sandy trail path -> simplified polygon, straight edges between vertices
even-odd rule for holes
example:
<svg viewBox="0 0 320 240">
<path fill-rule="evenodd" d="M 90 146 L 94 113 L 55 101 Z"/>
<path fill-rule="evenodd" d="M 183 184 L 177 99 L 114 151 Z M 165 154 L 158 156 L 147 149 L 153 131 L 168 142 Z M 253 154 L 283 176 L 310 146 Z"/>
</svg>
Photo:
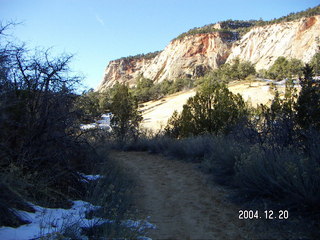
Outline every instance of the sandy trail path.
<svg viewBox="0 0 320 240">
<path fill-rule="evenodd" d="M 238 214 L 239 208 L 235 206 L 226 200 L 226 191 L 218 186 L 209 186 L 206 182 L 205 176 L 195 168 L 195 164 L 172 160 L 167 159 L 161 156 L 153 155 L 143 152 L 112 152 L 111 157 L 117 164 L 126 169 L 135 177 L 137 182 L 135 199 L 138 209 L 148 216 L 152 216 L 149 221 L 157 226 L 157 230 L 150 230 L 147 235 L 153 239 L 252 239 L 250 232 L 250 228 L 245 220 L 238 220 Z"/>
</svg>

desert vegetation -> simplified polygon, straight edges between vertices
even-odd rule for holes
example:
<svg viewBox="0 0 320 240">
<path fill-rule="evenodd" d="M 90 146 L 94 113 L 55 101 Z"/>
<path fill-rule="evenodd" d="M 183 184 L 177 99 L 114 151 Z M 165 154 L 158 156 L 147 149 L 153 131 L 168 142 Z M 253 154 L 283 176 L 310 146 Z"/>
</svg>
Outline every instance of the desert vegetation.
<svg viewBox="0 0 320 240">
<path fill-rule="evenodd" d="M 317 7 L 310 8 L 306 10 L 295 13 L 291 13 L 285 16 L 267 21 L 262 20 L 264 19 L 244 21 L 240 20 L 233 20 L 231 19 L 224 21 L 218 23 L 222 26 L 218 29 L 214 27 L 216 23 L 210 24 L 200 27 L 193 28 L 186 32 L 179 35 L 176 39 L 180 39 L 191 35 L 216 32 L 221 32 L 230 34 L 230 36 L 234 36 L 234 40 L 237 40 L 246 33 L 253 27 L 258 26 L 262 26 L 284 22 L 293 21 L 299 19 L 303 17 L 311 17 L 320 14 L 320 6 L 315 6 Z"/>
<path fill-rule="evenodd" d="M 141 233 L 122 224 L 126 219 L 135 218 L 131 195 L 133 185 L 130 175 L 115 166 L 109 157 L 109 150 L 144 151 L 199 164 L 201 170 L 210 175 L 213 181 L 234 190 L 233 201 L 243 206 L 260 209 L 285 209 L 314 229 L 319 228 L 320 174 L 319 148 L 320 138 L 320 82 L 313 77 L 320 74 L 320 54 L 316 53 L 308 65 L 297 59 L 278 58 L 270 68 L 257 73 L 252 63 L 237 59 L 194 79 L 189 77 L 156 83 L 141 76 L 137 80 L 137 85 L 132 88 L 118 83 L 104 92 L 86 91 L 79 95 L 76 90 L 81 81 L 80 76 L 72 75 L 69 67 L 73 56 L 68 54 L 53 56 L 50 50 L 30 50 L 23 44 L 18 44 L 5 32 L 15 24 L 0 25 L 0 191 L 0 227 L 18 227 L 28 222 L 20 212 L 36 212 L 37 207 L 70 209 L 77 199 L 100 207 L 86 211 L 85 218 L 98 221 L 86 227 L 67 222 L 58 233 L 60 238 L 78 239 L 80 233 L 94 239 L 103 238 L 137 238 Z M 142 120 L 139 104 L 197 86 L 197 94 L 188 100 L 181 113 L 174 112 L 163 131 L 151 134 L 139 127 Z M 255 108 L 246 103 L 239 94 L 234 94 L 226 87 L 229 82 L 255 78 L 256 76 L 278 80 L 286 79 L 285 93 L 282 97 L 275 88 L 275 96 L 270 106 L 262 105 Z M 319 14 L 319 7 L 269 22 L 257 21 L 237 21 L 229 20 L 220 23 L 223 29 L 216 30 L 210 25 L 192 30 L 178 37 L 215 31 L 227 32 L 235 36 L 245 33 L 250 27 L 281 21 L 293 20 L 299 17 Z M 111 127 L 113 131 L 108 132 L 100 129 L 80 130 L 79 123 L 89 123 L 99 118 L 101 113 L 112 112 Z M 152 59 L 160 52 L 123 58 L 128 61 L 138 58 Z M 298 79 L 301 89 L 297 91 L 293 79 Z M 100 176 L 92 180 L 86 176 Z"/>
<path fill-rule="evenodd" d="M 101 146 L 101 140 L 99 131 L 80 131 L 79 123 L 98 115 L 96 102 L 92 100 L 95 94 L 90 92 L 79 97 L 74 91 L 81 81 L 80 77 L 71 75 L 69 65 L 73 55 L 64 54 L 56 57 L 51 54 L 50 50 L 33 51 L 28 49 L 25 45 L 16 43 L 6 32 L 15 24 L 1 25 L 0 32 L 0 154 L 0 227 L 18 227 L 24 224 L 31 223 L 23 216 L 28 213 L 34 213 L 41 208 L 56 208 L 69 209 L 79 200 L 100 206 L 85 212 L 85 216 L 75 220 L 82 223 L 85 218 L 91 219 L 93 223 L 84 227 L 66 219 L 60 230 L 51 232 L 58 233 L 57 239 L 69 237 L 77 240 L 83 234 L 92 238 L 107 237 L 134 237 L 136 233 L 124 225 L 120 222 L 130 218 L 129 210 L 131 204 L 129 194 L 131 185 L 129 176 L 124 174 L 111 163 L 108 157 L 108 150 L 107 145 Z M 43 228 L 56 228 L 56 220 L 42 219 L 47 223 Z M 98 174 L 99 178 L 87 180 L 87 174 Z M 112 102 L 110 108 L 117 114 Z M 37 232 L 42 237 L 46 237 L 41 232 Z M 121 88 L 125 95 L 127 89 Z M 122 126 L 120 122 L 115 118 L 118 125 Z M 118 135 L 122 137 L 122 128 Z M 2 234 L 7 231 L 2 229 Z M 116 93 L 114 100 L 118 97 Z"/>
<path fill-rule="evenodd" d="M 313 79 L 314 68 L 307 64 L 301 69 L 302 75 L 300 79 L 301 91 L 297 92 L 292 81 L 287 81 L 285 93 L 281 98 L 277 92 L 271 106 L 260 105 L 257 109 L 246 105 L 241 96 L 230 93 L 225 85 L 212 79 L 202 83 L 202 87 L 194 97 L 190 98 L 180 114 L 175 112 L 169 121 L 164 133 L 153 136 L 141 136 L 137 141 L 125 144 L 122 149 L 131 150 L 148 151 L 155 154 L 162 154 L 168 157 L 199 163 L 202 170 L 212 175 L 212 179 L 218 183 L 236 190 L 232 200 L 238 203 L 251 208 L 270 209 L 289 209 L 291 216 L 300 216 L 303 220 L 303 224 L 313 226 L 313 231 L 319 227 L 319 204 L 320 172 L 319 151 L 317 147 L 319 140 L 320 87 L 319 82 Z"/>
</svg>

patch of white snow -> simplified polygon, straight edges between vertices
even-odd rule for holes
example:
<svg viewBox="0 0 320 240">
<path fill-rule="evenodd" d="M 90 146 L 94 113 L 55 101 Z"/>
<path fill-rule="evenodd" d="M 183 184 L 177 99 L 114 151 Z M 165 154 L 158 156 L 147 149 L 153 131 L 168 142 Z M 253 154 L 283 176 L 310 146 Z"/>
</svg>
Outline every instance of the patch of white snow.
<svg viewBox="0 0 320 240">
<path fill-rule="evenodd" d="M 88 227 L 98 225 L 109 221 L 110 220 L 96 218 L 90 219 L 86 219 L 85 216 L 86 212 L 100 208 L 91 204 L 87 202 L 81 201 L 74 201 L 73 207 L 69 209 L 53 208 L 46 208 L 30 204 L 36 211 L 35 213 L 31 213 L 23 211 L 18 211 L 22 218 L 30 222 L 17 228 L 7 227 L 0 227 L 0 239 L 13 240 L 26 240 L 39 237 L 44 236 L 58 232 L 62 231 L 64 227 L 76 224 L 80 227 Z"/>
</svg>

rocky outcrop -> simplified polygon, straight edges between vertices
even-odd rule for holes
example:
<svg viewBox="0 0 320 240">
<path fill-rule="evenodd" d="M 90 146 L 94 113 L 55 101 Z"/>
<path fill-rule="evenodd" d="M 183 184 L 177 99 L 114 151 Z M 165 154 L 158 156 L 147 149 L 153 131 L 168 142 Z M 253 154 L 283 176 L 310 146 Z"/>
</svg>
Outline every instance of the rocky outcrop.
<svg viewBox="0 0 320 240">
<path fill-rule="evenodd" d="M 151 79 L 155 82 L 160 82 L 166 79 L 173 80 L 186 77 L 193 78 L 201 76 L 211 69 L 214 69 L 226 62 L 230 62 L 237 57 L 254 63 L 257 69 L 268 69 L 279 56 L 283 56 L 289 58 L 297 58 L 307 63 L 315 53 L 320 50 L 320 15 L 307 18 L 303 18 L 296 21 L 289 22 L 285 22 L 258 27 L 254 27 L 239 40 L 236 33 L 224 31 L 220 30 L 216 32 L 190 35 L 175 39 L 161 52 L 148 58 L 142 56 L 138 58 L 131 57 L 111 61 L 105 70 L 104 78 L 97 90 L 102 91 L 118 82 L 123 83 L 125 82 L 132 86 L 136 83 L 136 79 L 140 76 Z M 217 24 L 213 27 L 220 29 L 221 25 Z"/>
<path fill-rule="evenodd" d="M 252 62 L 255 66 L 257 70 L 262 69 L 268 69 L 280 55 L 289 58 L 296 58 L 301 60 L 304 62 L 309 62 L 313 55 L 320 50 L 320 16 L 314 16 L 309 18 L 303 18 L 297 21 L 287 22 L 259 27 L 254 27 L 238 41 L 234 45 L 231 50 L 230 56 L 228 58 L 227 62 L 231 62 L 234 58 L 238 57 L 242 60 L 246 60 Z"/>
<path fill-rule="evenodd" d="M 127 83 L 131 86 L 132 86 L 136 83 L 136 79 L 142 74 L 145 69 L 151 62 L 153 58 L 149 59 L 146 59 L 142 57 L 140 58 L 124 58 L 116 60 L 110 61 L 104 72 L 104 78 L 97 90 L 102 91 L 109 87 L 113 86 L 116 82 L 123 83 Z"/>
<path fill-rule="evenodd" d="M 164 51 L 155 58 L 145 70 L 143 73 L 144 77 L 152 79 L 156 82 L 160 82 L 166 79 L 173 80 L 179 78 L 200 76 L 210 69 L 214 69 L 225 62 L 229 54 L 232 43 L 237 38 L 231 33 L 214 32 L 216 33 L 204 34 L 199 34 L 185 37 L 181 39 L 177 39 L 173 41 L 166 47 Z"/>
<path fill-rule="evenodd" d="M 166 79 L 173 80 L 178 78 L 203 76 L 208 71 L 215 68 L 224 63 L 229 55 L 232 44 L 237 38 L 233 33 L 223 32 L 213 32 L 215 33 L 199 34 L 185 37 L 171 41 L 169 45 L 161 52 L 152 59 L 136 58 L 127 58 L 111 61 L 105 70 L 104 78 L 98 89 L 100 91 L 115 84 L 115 82 L 125 82 L 133 86 L 138 76 L 142 76 L 151 79 L 156 82 L 160 82 Z"/>
</svg>

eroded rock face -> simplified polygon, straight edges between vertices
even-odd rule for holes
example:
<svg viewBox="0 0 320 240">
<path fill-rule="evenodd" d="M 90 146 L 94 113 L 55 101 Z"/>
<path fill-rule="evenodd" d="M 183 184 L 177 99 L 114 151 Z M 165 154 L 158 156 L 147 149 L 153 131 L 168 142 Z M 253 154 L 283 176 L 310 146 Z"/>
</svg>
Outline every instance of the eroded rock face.
<svg viewBox="0 0 320 240">
<path fill-rule="evenodd" d="M 268 69 L 279 56 L 283 56 L 289 58 L 297 58 L 307 63 L 315 53 L 320 50 L 320 15 L 295 21 L 257 27 L 253 28 L 239 40 L 235 34 L 224 32 L 218 32 L 192 35 L 171 41 L 167 47 L 161 52 L 152 58 L 128 58 L 111 61 L 105 70 L 104 78 L 97 90 L 102 91 L 107 88 L 114 85 L 117 81 L 121 83 L 128 83 L 130 86 L 135 85 L 137 78 L 140 76 L 151 79 L 155 82 L 160 82 L 166 79 L 173 80 L 186 77 L 193 78 L 203 76 L 206 72 L 234 59 L 238 57 L 242 60 L 246 60 L 255 64 L 257 70 L 262 69 Z M 218 24 L 215 28 L 219 28 Z"/>
<path fill-rule="evenodd" d="M 231 33 L 214 32 L 216 33 L 203 34 L 199 34 L 174 40 L 160 53 L 152 59 L 122 59 L 111 61 L 105 70 L 104 78 L 98 89 L 100 91 L 115 84 L 116 80 L 121 83 L 125 82 L 133 86 L 138 76 L 142 76 L 151 79 L 155 82 L 160 82 L 166 79 L 173 80 L 178 78 L 193 77 L 204 75 L 206 71 L 213 69 L 224 63 L 229 55 L 232 44 L 237 38 Z"/>
<path fill-rule="evenodd" d="M 233 41 L 236 40 L 232 33 L 225 33 L 215 32 L 217 33 L 203 34 L 199 34 L 185 37 L 181 39 L 177 39 L 173 41 L 166 47 L 164 51 L 159 54 L 145 70 L 143 74 L 144 77 L 152 79 L 156 82 L 160 82 L 166 79 L 171 80 L 187 77 L 193 77 L 198 74 L 203 75 L 205 71 L 216 68 L 220 65 L 225 62 L 229 54 Z"/>
<path fill-rule="evenodd" d="M 280 55 L 289 58 L 296 58 L 301 60 L 304 62 L 309 62 L 313 55 L 320 50 L 320 15 L 308 18 L 303 18 L 297 21 L 287 22 L 259 27 L 255 27 L 242 37 L 242 39 L 235 43 L 227 60 L 228 63 L 238 56 L 242 60 L 246 60 L 252 62 L 255 66 L 257 70 L 262 69 L 268 69 Z"/>
<path fill-rule="evenodd" d="M 145 68 L 149 65 L 152 60 L 152 59 L 139 58 L 133 59 L 128 59 L 124 58 L 126 59 L 122 59 L 110 61 L 104 72 L 104 76 L 103 80 L 100 85 L 97 89 L 98 91 L 102 91 L 109 87 L 113 86 L 117 81 L 120 83 L 128 83 L 130 87 L 131 86 L 135 85 L 136 81 L 136 80 L 143 72 Z"/>
</svg>

